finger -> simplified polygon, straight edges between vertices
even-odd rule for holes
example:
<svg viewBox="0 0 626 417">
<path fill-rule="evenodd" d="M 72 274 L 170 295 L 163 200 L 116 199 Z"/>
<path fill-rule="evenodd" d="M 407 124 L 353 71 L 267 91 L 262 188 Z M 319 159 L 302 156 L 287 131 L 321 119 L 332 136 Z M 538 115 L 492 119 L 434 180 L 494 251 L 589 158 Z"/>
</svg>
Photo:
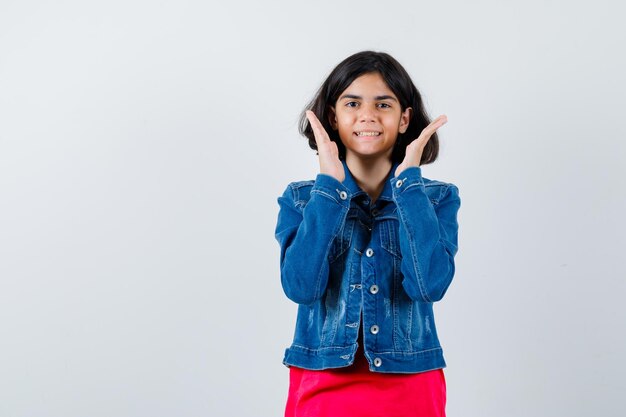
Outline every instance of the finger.
<svg viewBox="0 0 626 417">
<path fill-rule="evenodd" d="M 316 142 L 319 145 L 326 142 L 329 142 L 330 140 L 323 126 L 319 120 L 313 112 L 307 109 L 306 115 L 312 128 Z"/>
<path fill-rule="evenodd" d="M 430 130 L 435 131 L 446 123 L 447 123 L 447 116 L 445 115 L 440 115 L 428 125 L 426 129 Z"/>
<path fill-rule="evenodd" d="M 418 139 L 420 141 L 426 143 L 435 132 L 442 126 L 447 122 L 447 115 L 440 115 L 434 120 L 425 128 L 422 131 Z"/>
</svg>

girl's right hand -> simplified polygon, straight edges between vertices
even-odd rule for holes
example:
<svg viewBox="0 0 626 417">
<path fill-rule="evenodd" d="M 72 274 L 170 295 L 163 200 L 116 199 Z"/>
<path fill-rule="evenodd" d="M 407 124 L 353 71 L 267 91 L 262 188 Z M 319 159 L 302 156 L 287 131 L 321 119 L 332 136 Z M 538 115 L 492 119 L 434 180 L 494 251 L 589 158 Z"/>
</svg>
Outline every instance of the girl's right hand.
<svg viewBox="0 0 626 417">
<path fill-rule="evenodd" d="M 318 152 L 320 167 L 320 173 L 329 175 L 335 178 L 341 182 L 343 182 L 345 178 L 345 173 L 343 165 L 339 158 L 339 154 L 337 144 L 330 139 L 322 124 L 313 112 L 307 109 L 306 114 L 313 131 Z"/>
</svg>

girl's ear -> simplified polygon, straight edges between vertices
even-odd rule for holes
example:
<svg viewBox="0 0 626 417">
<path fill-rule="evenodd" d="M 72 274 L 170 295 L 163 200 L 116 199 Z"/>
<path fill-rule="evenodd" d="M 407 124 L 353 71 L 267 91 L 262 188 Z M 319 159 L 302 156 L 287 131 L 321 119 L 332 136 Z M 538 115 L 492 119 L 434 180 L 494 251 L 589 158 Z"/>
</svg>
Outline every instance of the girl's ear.
<svg viewBox="0 0 626 417">
<path fill-rule="evenodd" d="M 336 107 L 330 106 L 328 116 L 329 122 L 333 130 L 337 130 L 337 122 L 335 108 Z"/>
<path fill-rule="evenodd" d="M 407 107 L 401 116 L 399 128 L 399 133 L 403 134 L 407 131 L 411 117 L 412 113 L 412 109 L 411 107 Z"/>
</svg>

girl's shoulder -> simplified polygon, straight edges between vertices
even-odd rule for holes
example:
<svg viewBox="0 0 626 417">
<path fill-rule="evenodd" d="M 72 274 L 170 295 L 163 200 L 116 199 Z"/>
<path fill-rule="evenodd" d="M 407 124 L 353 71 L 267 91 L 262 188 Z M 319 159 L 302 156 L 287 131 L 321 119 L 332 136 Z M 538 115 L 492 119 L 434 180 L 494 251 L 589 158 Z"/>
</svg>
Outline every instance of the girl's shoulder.
<svg viewBox="0 0 626 417">
<path fill-rule="evenodd" d="M 450 201 L 460 200 L 459 194 L 459 190 L 456 184 L 439 180 L 435 180 L 423 177 L 422 177 L 426 193 L 433 204 L 438 204 L 445 200 Z"/>
<path fill-rule="evenodd" d="M 298 181 L 294 181 L 288 184 L 288 188 L 295 189 L 293 190 L 305 187 L 311 187 L 315 184 L 315 180 L 302 180 Z"/>
<path fill-rule="evenodd" d="M 315 184 L 315 180 L 302 180 L 298 181 L 294 181 L 289 183 L 285 191 L 286 193 L 289 192 L 296 200 L 299 195 L 308 195 Z"/>
<path fill-rule="evenodd" d="M 457 189 L 458 191 L 458 187 L 453 183 L 439 180 L 431 179 L 424 177 L 422 177 L 423 182 L 425 187 L 430 188 L 442 188 L 444 191 L 451 187 Z"/>
<path fill-rule="evenodd" d="M 446 186 L 453 185 L 453 184 L 446 182 L 438 180 L 426 178 L 427 177 L 422 176 L 423 181 L 425 186 Z"/>
<path fill-rule="evenodd" d="M 293 204 L 297 207 L 303 208 L 306 204 L 310 198 L 311 190 L 315 184 L 315 180 L 301 180 L 299 181 L 293 181 L 288 184 L 279 200 L 279 202 L 281 198 L 284 199 L 291 200 L 291 204 Z"/>
</svg>

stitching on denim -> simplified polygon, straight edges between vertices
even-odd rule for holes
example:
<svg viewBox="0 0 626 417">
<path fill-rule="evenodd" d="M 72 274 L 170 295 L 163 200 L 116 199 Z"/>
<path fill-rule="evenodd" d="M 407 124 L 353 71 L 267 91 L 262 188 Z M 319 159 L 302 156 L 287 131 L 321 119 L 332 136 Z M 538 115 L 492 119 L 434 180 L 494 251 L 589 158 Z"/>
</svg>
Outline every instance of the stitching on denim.
<svg viewBox="0 0 626 417">
<path fill-rule="evenodd" d="M 411 184 L 410 184 L 404 188 L 404 192 L 405 191 L 409 189 L 416 186 L 422 186 L 424 185 L 423 182 L 419 182 Z"/>
<path fill-rule="evenodd" d="M 399 309 L 398 304 L 396 301 L 396 297 L 398 297 L 401 285 L 400 278 L 397 274 L 397 270 L 398 266 L 394 259 L 393 268 L 393 274 L 394 272 L 393 281 L 393 292 L 390 296 L 391 301 L 392 305 L 393 315 L 393 345 L 395 350 L 400 350 L 399 345 L 399 319 L 398 321 L 399 313 Z"/>
<path fill-rule="evenodd" d="M 338 324 L 339 320 L 340 310 L 330 308 L 329 304 L 328 306 L 329 301 L 335 301 L 330 298 L 334 298 L 334 291 L 331 287 L 326 290 L 327 296 L 325 302 L 326 315 L 325 316 L 322 332 L 322 336 L 320 340 L 320 344 L 325 344 L 327 340 L 334 342 L 337 334 Z M 341 290 L 338 288 L 336 297 L 339 303 L 341 303 Z"/>
<path fill-rule="evenodd" d="M 398 205 L 398 210 L 400 214 L 400 218 L 404 225 L 406 234 L 408 235 L 409 244 L 411 252 L 411 260 L 413 264 L 413 268 L 416 274 L 416 279 L 420 292 L 422 296 L 426 301 L 431 302 L 431 300 L 428 296 L 425 290 L 422 276 L 417 260 L 417 252 L 414 243 L 413 237 L 410 232 L 407 226 L 406 215 L 401 205 Z"/>
<path fill-rule="evenodd" d="M 293 190 L 301 188 L 308 186 L 313 186 L 315 182 L 314 180 L 303 180 L 301 181 L 294 181 L 290 183 L 289 184 L 289 185 Z"/>
<path fill-rule="evenodd" d="M 441 200 L 442 201 L 446 194 L 449 187 L 449 184 L 445 183 L 442 183 L 437 185 L 439 191 L 438 196 L 432 198 L 428 197 L 434 204 L 438 204 Z"/>
<path fill-rule="evenodd" d="M 414 303 L 410 302 L 412 303 L 409 303 L 408 312 L 407 329 L 407 341 L 408 349 L 412 351 L 412 329 L 413 313 L 413 309 Z"/>
<path fill-rule="evenodd" d="M 441 237 L 438 239 L 438 243 L 440 243 L 448 253 L 449 252 L 451 251 L 451 248 L 448 247 L 447 242 L 446 240 Z"/>
<path fill-rule="evenodd" d="M 311 190 L 311 194 L 319 194 L 325 196 L 330 199 L 334 201 L 335 203 L 340 204 L 339 201 L 330 194 L 327 193 L 321 190 Z"/>
<path fill-rule="evenodd" d="M 294 347 L 298 349 L 303 350 L 310 352 L 317 352 L 329 350 L 341 351 L 351 348 L 348 346 L 349 347 L 341 346 L 335 346 L 321 347 L 316 349 L 312 349 L 302 345 L 296 344 L 292 344 L 293 345 L 290 347 Z"/>
<path fill-rule="evenodd" d="M 315 184 L 314 183 L 313 181 L 297 181 L 299 182 L 295 182 L 289 183 L 289 188 L 290 188 L 292 192 L 292 196 L 294 200 L 301 200 L 300 196 L 301 192 L 301 189 L 307 187 L 311 187 Z"/>
<path fill-rule="evenodd" d="M 301 197 L 301 188 L 308 186 L 313 186 L 312 181 L 298 181 L 296 182 L 289 183 L 289 187 L 291 191 L 292 195 L 292 199 L 296 208 L 302 209 L 306 205 L 307 201 L 306 199 Z"/>
<path fill-rule="evenodd" d="M 395 258 L 401 258 L 400 248 L 395 245 L 395 225 L 389 224 L 389 221 L 380 221 L 380 230 L 379 235 L 381 247 Z M 387 240 L 385 243 L 385 238 Z"/>
<path fill-rule="evenodd" d="M 438 351 L 442 350 L 441 346 L 436 347 L 413 352 L 401 351 L 388 351 L 390 350 L 382 351 L 370 352 L 377 355 L 384 355 L 388 354 L 391 355 L 412 356 L 419 355 L 434 351 Z M 350 346 L 335 346 L 321 347 L 316 349 L 312 349 L 305 346 L 293 343 L 291 347 L 298 350 L 302 350 L 310 352 L 318 352 L 330 350 L 338 351 L 342 351 L 350 348 Z"/>
<path fill-rule="evenodd" d="M 348 211 L 345 207 L 342 206 L 343 215 L 339 217 L 338 221 L 333 230 L 332 234 L 336 237 L 338 232 L 341 228 L 342 223 L 345 223 L 345 219 Z M 321 295 L 321 286 L 322 276 L 325 268 L 321 267 L 317 279 L 315 291 L 315 298 L 318 299 Z M 334 238 L 329 241 L 323 259 L 327 261 L 329 253 L 334 241 Z"/>
<path fill-rule="evenodd" d="M 390 354 L 391 355 L 396 355 L 411 356 L 423 354 L 429 352 L 438 350 L 442 350 L 442 348 L 440 347 L 434 347 L 436 348 L 432 348 L 413 352 L 399 351 L 379 351 L 375 352 L 375 354 L 380 355 Z"/>
<path fill-rule="evenodd" d="M 443 181 L 433 180 L 429 180 L 429 182 L 424 182 L 425 187 L 442 186 L 447 186 L 451 184 L 443 182 L 441 182 Z"/>
<path fill-rule="evenodd" d="M 339 239 L 340 246 L 337 252 L 331 255 L 333 256 L 328 258 L 333 260 L 330 262 L 333 262 L 340 258 L 347 250 L 350 246 L 353 238 L 354 228 L 354 222 L 348 222 L 347 216 L 346 219 L 341 227 L 337 233 L 335 240 Z"/>
<path fill-rule="evenodd" d="M 398 231 L 396 228 L 396 226 L 395 222 L 386 221 L 387 224 L 388 236 L 390 244 L 390 248 L 391 248 L 393 253 L 398 257 L 400 257 L 400 249 L 398 246 L 399 241 L 396 238 Z"/>
</svg>

